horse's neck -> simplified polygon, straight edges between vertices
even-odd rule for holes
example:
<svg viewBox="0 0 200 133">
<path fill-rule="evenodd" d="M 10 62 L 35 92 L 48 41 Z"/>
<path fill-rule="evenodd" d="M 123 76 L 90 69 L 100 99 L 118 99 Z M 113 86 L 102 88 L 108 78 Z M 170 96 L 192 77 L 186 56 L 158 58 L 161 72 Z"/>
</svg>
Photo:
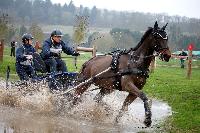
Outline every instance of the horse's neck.
<svg viewBox="0 0 200 133">
<path fill-rule="evenodd" d="M 148 69 L 148 66 L 149 68 L 151 62 L 153 58 L 153 54 L 154 50 L 150 47 L 148 46 L 152 43 L 151 42 L 145 43 L 144 41 L 143 44 L 134 52 L 135 54 L 133 55 L 136 55 L 137 61 L 137 66 L 142 67 L 140 68 Z"/>
</svg>

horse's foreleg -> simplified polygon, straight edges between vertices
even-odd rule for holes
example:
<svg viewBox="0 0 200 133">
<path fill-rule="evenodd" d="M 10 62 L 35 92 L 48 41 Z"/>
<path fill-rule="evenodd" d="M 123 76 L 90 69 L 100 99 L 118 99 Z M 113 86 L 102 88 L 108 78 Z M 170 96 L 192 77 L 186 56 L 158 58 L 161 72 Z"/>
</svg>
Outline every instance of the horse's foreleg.
<svg viewBox="0 0 200 133">
<path fill-rule="evenodd" d="M 144 124 L 148 127 L 150 126 L 152 121 L 151 120 L 152 112 L 151 114 L 151 109 L 150 105 L 151 106 L 146 95 L 141 91 L 131 82 L 124 82 L 126 83 L 125 86 L 126 91 L 128 91 L 128 92 L 133 94 L 139 97 L 144 102 L 145 116 Z"/>
<path fill-rule="evenodd" d="M 129 94 L 126 98 L 123 104 L 121 109 L 120 110 L 120 111 L 115 120 L 115 122 L 117 122 L 118 123 L 120 119 L 123 115 L 125 111 L 128 111 L 128 107 L 137 97 L 137 96 L 130 93 Z"/>
<path fill-rule="evenodd" d="M 144 94 L 146 93 L 140 92 L 139 96 L 143 101 L 144 102 L 145 116 L 144 124 L 148 127 L 150 126 L 152 121 L 151 120 L 152 113 L 151 112 L 151 104 L 146 95 Z"/>
</svg>

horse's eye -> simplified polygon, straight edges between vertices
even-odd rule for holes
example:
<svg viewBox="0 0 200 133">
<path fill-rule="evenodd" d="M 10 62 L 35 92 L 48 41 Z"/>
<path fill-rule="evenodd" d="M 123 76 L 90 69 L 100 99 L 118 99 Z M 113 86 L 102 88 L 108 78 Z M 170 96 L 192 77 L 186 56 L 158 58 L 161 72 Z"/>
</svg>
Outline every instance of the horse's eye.
<svg viewBox="0 0 200 133">
<path fill-rule="evenodd" d="M 157 34 L 155 36 L 156 39 L 161 39 L 161 36 Z"/>
<path fill-rule="evenodd" d="M 155 36 L 153 37 L 157 38 L 161 38 L 161 35 L 158 33 L 157 33 L 153 35 Z"/>
</svg>

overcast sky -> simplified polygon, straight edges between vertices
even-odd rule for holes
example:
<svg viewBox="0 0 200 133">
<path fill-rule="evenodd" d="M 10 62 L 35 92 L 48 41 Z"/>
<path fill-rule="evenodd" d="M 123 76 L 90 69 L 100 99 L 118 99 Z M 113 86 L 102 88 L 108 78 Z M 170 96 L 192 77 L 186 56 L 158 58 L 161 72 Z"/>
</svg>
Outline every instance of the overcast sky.
<svg viewBox="0 0 200 133">
<path fill-rule="evenodd" d="M 169 15 L 177 15 L 182 16 L 199 18 L 200 20 L 200 0 L 73 0 L 73 2 L 78 8 L 80 5 L 80 4 L 86 7 L 92 8 L 95 4 L 97 8 L 112 10 L 123 11 L 136 11 L 143 12 L 148 13 L 146 12 L 155 13 L 166 13 Z M 61 3 L 62 5 L 65 3 L 70 4 L 68 3 L 72 0 L 51 0 L 53 4 L 54 3 Z"/>
</svg>

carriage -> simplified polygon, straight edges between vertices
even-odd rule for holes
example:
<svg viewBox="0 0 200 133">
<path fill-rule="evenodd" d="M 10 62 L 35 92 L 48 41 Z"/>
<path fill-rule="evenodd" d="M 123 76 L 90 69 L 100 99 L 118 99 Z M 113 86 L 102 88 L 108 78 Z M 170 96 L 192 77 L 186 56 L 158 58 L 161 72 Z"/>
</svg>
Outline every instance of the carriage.
<svg viewBox="0 0 200 133">
<path fill-rule="evenodd" d="M 34 66 L 38 79 L 39 80 L 43 80 L 45 79 L 48 83 L 48 85 L 51 91 L 56 90 L 63 91 L 69 88 L 74 85 L 77 78 L 78 74 L 77 72 L 57 72 L 53 77 L 50 73 L 50 68 L 47 66 L 46 66 L 44 62 L 38 53 L 34 53 L 33 56 L 33 62 Z"/>
</svg>

